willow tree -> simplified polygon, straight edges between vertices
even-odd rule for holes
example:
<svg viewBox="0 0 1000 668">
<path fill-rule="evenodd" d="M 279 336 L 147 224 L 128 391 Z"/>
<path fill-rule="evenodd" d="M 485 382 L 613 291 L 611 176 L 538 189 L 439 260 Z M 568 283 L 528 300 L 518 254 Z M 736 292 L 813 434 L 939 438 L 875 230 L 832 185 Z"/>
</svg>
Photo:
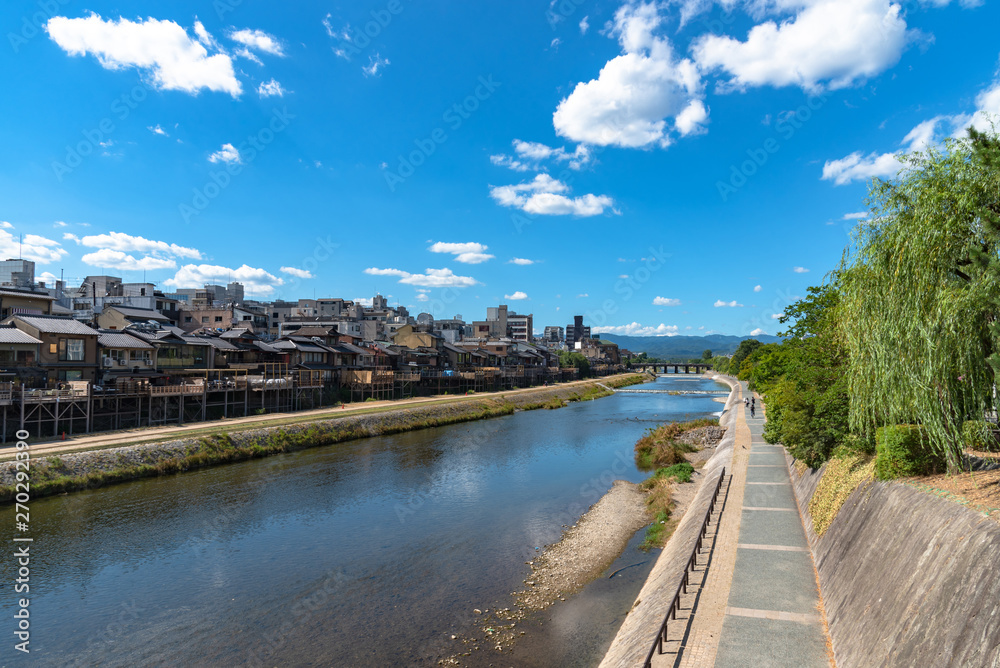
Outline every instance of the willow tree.
<svg viewBox="0 0 1000 668">
<path fill-rule="evenodd" d="M 904 168 L 895 180 L 874 180 L 867 202 L 870 222 L 858 227 L 854 247 L 842 266 L 842 323 L 849 357 L 850 429 L 871 441 L 878 426 L 918 422 L 924 426 L 931 445 L 955 465 L 962 446 L 963 421 L 980 418 L 992 404 L 994 371 L 988 360 L 997 348 L 989 327 L 996 313 L 1000 259 L 997 254 L 1000 225 L 991 224 L 989 211 L 1000 211 L 1000 162 L 982 159 L 984 142 L 973 136 L 968 140 L 949 140 L 941 147 L 903 157 Z"/>
</svg>

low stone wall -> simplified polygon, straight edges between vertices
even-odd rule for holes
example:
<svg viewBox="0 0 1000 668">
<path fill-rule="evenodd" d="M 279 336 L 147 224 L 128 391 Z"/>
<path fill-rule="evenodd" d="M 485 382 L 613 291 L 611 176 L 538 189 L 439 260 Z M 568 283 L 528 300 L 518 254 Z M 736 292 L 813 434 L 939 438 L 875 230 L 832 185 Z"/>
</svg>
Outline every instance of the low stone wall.
<svg viewBox="0 0 1000 668">
<path fill-rule="evenodd" d="M 688 560 L 696 542 L 722 470 L 731 467 L 735 434 L 736 411 L 732 409 L 736 402 L 736 391 L 731 391 L 719 422 L 727 430 L 715 453 L 700 471 L 700 488 L 657 560 L 634 604 L 624 621 L 600 665 L 601 668 L 609 668 L 641 666 L 653 644 L 676 589 L 682 579 Z M 736 380 L 717 374 L 716 379 L 727 383 L 735 390 Z"/>
<path fill-rule="evenodd" d="M 425 406 L 417 405 L 373 413 L 323 419 L 283 426 L 217 425 L 218 435 L 200 439 L 184 438 L 162 442 L 32 458 L 31 463 L 31 486 L 33 498 L 47 495 L 96 487 L 139 478 L 167 474 L 349 440 L 457 423 L 504 415 L 520 410 L 558 407 L 583 398 L 611 395 L 595 382 L 583 385 L 542 387 L 514 393 L 502 393 L 486 396 L 481 399 Z M 0 463 L 0 502 L 13 500 L 17 463 L 13 460 Z M 617 377 L 611 383 L 628 383 L 628 377 Z"/>
<path fill-rule="evenodd" d="M 1000 667 L 1000 530 L 999 524 L 958 504 L 926 494 L 902 483 L 875 482 L 854 491 L 822 537 L 816 537 L 807 507 L 824 470 L 796 474 L 793 460 L 788 457 L 795 493 L 804 518 L 818 573 L 837 665 L 841 668 L 864 666 L 935 667 L 939 666 Z"/>
</svg>

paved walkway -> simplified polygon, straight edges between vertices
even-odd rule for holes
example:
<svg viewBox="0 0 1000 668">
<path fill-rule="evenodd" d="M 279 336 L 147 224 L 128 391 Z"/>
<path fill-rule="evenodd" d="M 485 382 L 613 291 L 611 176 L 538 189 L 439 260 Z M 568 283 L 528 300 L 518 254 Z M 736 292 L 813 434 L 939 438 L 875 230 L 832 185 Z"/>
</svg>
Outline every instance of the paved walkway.
<svg viewBox="0 0 1000 668">
<path fill-rule="evenodd" d="M 739 405 L 733 463 L 733 477 L 704 587 L 691 616 L 691 623 L 679 655 L 660 657 L 656 664 L 698 668 L 786 668 L 828 668 L 831 664 L 827 651 L 827 637 L 820 612 L 816 573 L 796 503 L 782 447 L 769 445 L 763 440 L 764 408 L 758 399 L 756 418 L 750 418 L 749 410 Z M 749 396 L 743 382 L 742 393 Z"/>
</svg>

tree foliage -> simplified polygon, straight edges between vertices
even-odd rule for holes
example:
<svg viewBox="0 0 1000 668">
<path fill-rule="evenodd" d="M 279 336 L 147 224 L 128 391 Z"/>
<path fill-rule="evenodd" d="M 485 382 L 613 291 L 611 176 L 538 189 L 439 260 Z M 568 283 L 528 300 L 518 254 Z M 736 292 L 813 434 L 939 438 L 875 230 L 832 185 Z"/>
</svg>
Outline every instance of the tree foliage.
<svg viewBox="0 0 1000 668">
<path fill-rule="evenodd" d="M 971 141 L 949 140 L 943 148 L 905 156 L 905 171 L 894 181 L 875 180 L 868 201 L 872 223 L 859 229 L 854 256 L 845 258 L 842 274 L 843 295 L 842 314 L 844 336 L 849 355 L 848 385 L 851 398 L 850 425 L 864 440 L 873 441 L 876 429 L 886 425 L 917 423 L 925 426 L 932 447 L 947 455 L 954 466 L 962 444 L 961 429 L 965 420 L 982 417 L 992 395 L 993 373 L 988 360 L 997 348 L 989 327 L 996 309 L 997 279 L 997 252 L 1000 173 L 995 144 L 973 136 Z"/>
</svg>

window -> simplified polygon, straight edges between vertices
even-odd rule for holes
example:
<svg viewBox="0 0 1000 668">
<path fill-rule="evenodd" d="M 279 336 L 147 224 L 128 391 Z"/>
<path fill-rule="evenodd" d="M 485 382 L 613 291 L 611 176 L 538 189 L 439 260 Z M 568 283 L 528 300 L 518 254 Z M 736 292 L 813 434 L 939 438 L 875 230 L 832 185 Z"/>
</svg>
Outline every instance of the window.
<svg viewBox="0 0 1000 668">
<path fill-rule="evenodd" d="M 204 316 L 202 317 L 201 318 L 201 322 L 204 323 L 208 323 L 209 321 L 208 316 Z"/>
<path fill-rule="evenodd" d="M 223 321 L 223 317 L 221 316 L 215 316 L 214 319 L 215 322 L 220 323 Z"/>
<path fill-rule="evenodd" d="M 187 323 L 191 323 L 192 321 L 192 316 L 185 316 L 184 322 Z"/>
<path fill-rule="evenodd" d="M 58 345 L 59 361 L 84 361 L 84 351 L 85 343 L 83 339 L 60 339 Z"/>
</svg>

